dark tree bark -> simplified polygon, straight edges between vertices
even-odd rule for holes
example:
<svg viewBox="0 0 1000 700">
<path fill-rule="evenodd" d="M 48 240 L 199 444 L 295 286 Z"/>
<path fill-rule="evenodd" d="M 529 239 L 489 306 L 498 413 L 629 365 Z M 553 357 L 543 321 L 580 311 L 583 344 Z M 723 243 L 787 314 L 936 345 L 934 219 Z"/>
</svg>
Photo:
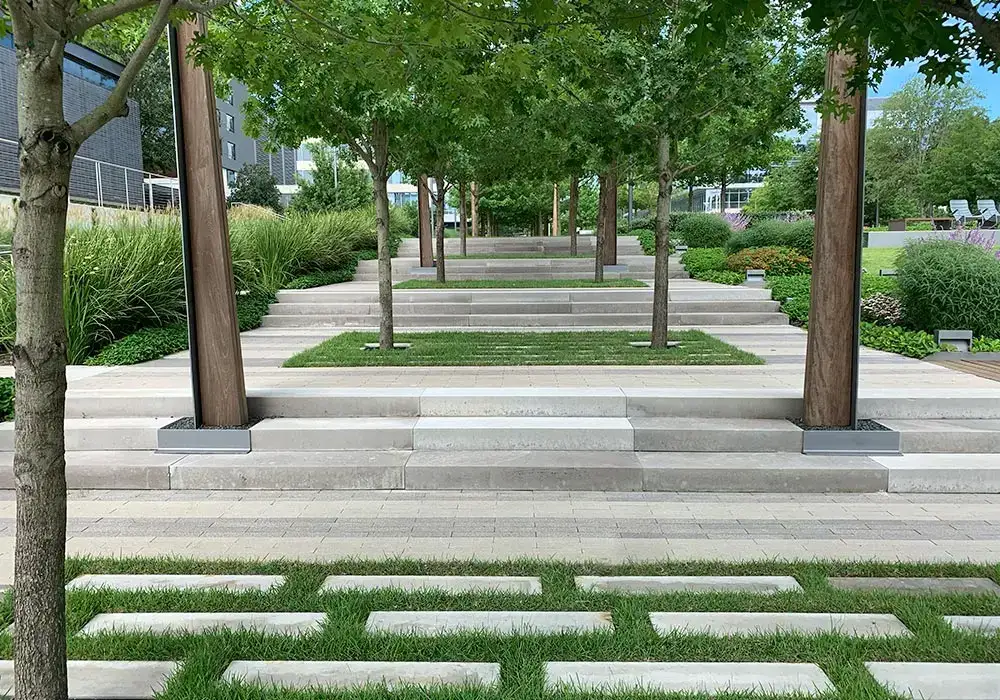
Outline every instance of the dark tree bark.
<svg viewBox="0 0 1000 700">
<path fill-rule="evenodd" d="M 690 184 L 688 187 L 688 212 L 693 211 L 694 193 L 694 185 Z"/>
<path fill-rule="evenodd" d="M 436 213 L 435 231 L 436 235 L 436 281 L 443 284 L 446 280 L 445 261 L 445 200 L 447 189 L 444 178 L 438 175 L 435 179 L 435 185 L 434 198 Z"/>
<path fill-rule="evenodd" d="M 371 169 L 375 197 L 377 240 L 379 300 L 380 312 L 379 346 L 381 350 L 392 350 L 394 345 L 393 299 L 391 262 L 391 253 L 389 243 L 389 205 L 387 188 L 389 148 L 389 134 L 387 124 L 377 121 L 372 124 L 372 139 L 373 161 Z"/>
<path fill-rule="evenodd" d="M 727 194 L 728 185 L 727 178 L 727 173 L 723 173 L 721 178 L 720 191 L 720 215 L 724 216 L 726 212 Z"/>
<path fill-rule="evenodd" d="M 604 282 L 606 213 L 607 199 L 606 195 L 607 183 L 607 176 L 605 172 L 598 175 L 599 190 L 598 195 L 598 208 L 595 235 L 595 282 Z"/>
<path fill-rule="evenodd" d="M 568 225 L 570 240 L 570 254 L 574 256 L 578 254 L 577 223 L 577 217 L 579 194 L 579 176 L 573 175 L 570 180 L 570 185 L 568 207 Z"/>
<path fill-rule="evenodd" d="M 430 194 L 428 184 L 428 179 L 426 175 L 419 175 L 417 185 L 418 207 L 418 230 L 420 267 L 432 267 L 434 258 L 430 214 Z"/>
<path fill-rule="evenodd" d="M 660 136 L 657 146 L 658 164 L 658 190 L 655 229 L 654 292 L 651 341 L 651 348 L 666 348 L 668 338 L 669 254 L 671 200 L 674 175 L 672 141 L 666 136 Z"/>
<path fill-rule="evenodd" d="M 851 424 L 853 359 L 855 351 L 855 296 L 857 285 L 855 255 L 860 244 L 857 212 L 863 203 L 858 196 L 858 178 L 862 176 L 859 159 L 861 133 L 860 118 L 861 94 L 847 95 L 847 77 L 855 64 L 853 54 L 830 53 L 827 60 L 826 87 L 837 91 L 855 110 L 844 122 L 834 116 L 824 116 L 821 129 L 816 217 L 816 239 L 813 266 L 804 390 L 804 416 L 808 426 L 847 426 Z"/>
<path fill-rule="evenodd" d="M 478 206 L 478 185 L 476 182 L 471 182 L 470 188 L 471 228 L 472 226 L 471 234 L 474 238 L 480 236 L 480 224 Z"/>
<path fill-rule="evenodd" d="M 463 257 L 467 255 L 467 241 L 468 229 L 466 199 L 466 185 L 464 181 L 459 184 L 459 216 L 460 224 L 461 254 Z"/>
<path fill-rule="evenodd" d="M 617 202 L 618 178 L 617 159 L 611 161 L 611 164 L 606 174 L 605 187 L 605 203 L 604 216 L 605 220 L 604 261 L 604 265 L 617 265 Z"/>
</svg>

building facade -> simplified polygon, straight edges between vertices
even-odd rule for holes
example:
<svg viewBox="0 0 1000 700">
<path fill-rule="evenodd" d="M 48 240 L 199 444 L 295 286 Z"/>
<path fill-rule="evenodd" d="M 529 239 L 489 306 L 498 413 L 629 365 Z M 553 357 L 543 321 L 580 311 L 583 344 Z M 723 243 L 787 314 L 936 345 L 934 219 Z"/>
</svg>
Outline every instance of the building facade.
<svg viewBox="0 0 1000 700">
<path fill-rule="evenodd" d="M 244 130 L 244 117 L 243 106 L 248 97 L 248 91 L 245 85 L 231 80 L 229 96 L 217 99 L 217 113 L 221 145 L 222 167 L 227 189 L 234 181 L 239 170 L 246 164 L 255 164 L 264 166 L 277 181 L 279 189 L 284 194 L 295 185 L 296 169 L 296 149 L 280 148 L 273 152 L 268 150 L 264 141 L 252 139 Z"/>
<path fill-rule="evenodd" d="M 130 99 L 128 116 L 112 120 L 84 143 L 74 161 L 70 184 L 71 199 L 102 205 L 127 206 L 144 206 L 149 193 L 144 181 L 140 128 L 140 108 L 134 100 Z M 83 46 L 69 44 L 66 48 L 63 69 L 64 111 L 67 120 L 72 123 L 105 101 L 114 87 L 123 68 L 121 64 Z M 12 34 L 0 36 L 0 191 L 11 194 L 19 193 L 19 176 L 16 65 Z"/>
</svg>

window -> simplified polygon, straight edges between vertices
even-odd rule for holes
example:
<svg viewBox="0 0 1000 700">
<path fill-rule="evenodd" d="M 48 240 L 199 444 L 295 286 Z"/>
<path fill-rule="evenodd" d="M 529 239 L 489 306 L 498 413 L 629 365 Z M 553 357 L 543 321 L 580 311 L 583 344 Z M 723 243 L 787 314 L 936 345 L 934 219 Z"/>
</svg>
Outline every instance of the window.
<svg viewBox="0 0 1000 700">
<path fill-rule="evenodd" d="M 236 171 L 228 168 L 223 168 L 223 170 L 225 181 L 230 187 L 235 183 L 237 175 Z"/>
<path fill-rule="evenodd" d="M 221 128 L 222 124 L 222 116 L 221 112 L 218 108 L 216 111 L 217 115 L 217 121 L 220 128 Z"/>
<path fill-rule="evenodd" d="M 226 126 L 226 130 L 230 133 L 235 133 L 235 121 L 234 116 L 230 114 L 226 114 L 225 117 Z"/>
<path fill-rule="evenodd" d="M 226 97 L 224 100 L 227 104 L 232 105 L 234 104 L 234 99 L 231 91 Z"/>
<path fill-rule="evenodd" d="M 235 161 L 237 157 L 236 152 L 236 145 L 232 142 L 225 142 L 226 152 L 226 156 L 230 159 Z"/>
</svg>

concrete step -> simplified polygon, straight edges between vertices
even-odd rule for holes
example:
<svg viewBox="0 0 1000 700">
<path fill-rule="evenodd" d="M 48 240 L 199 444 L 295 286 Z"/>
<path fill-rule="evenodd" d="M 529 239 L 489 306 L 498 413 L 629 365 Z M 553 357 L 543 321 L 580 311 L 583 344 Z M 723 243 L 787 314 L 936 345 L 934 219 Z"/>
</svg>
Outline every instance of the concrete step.
<svg viewBox="0 0 1000 700">
<path fill-rule="evenodd" d="M 413 430 L 413 445 L 416 450 L 576 450 L 616 451 L 633 449 L 633 429 L 627 418 L 541 417 L 488 417 L 436 418 L 419 418 Z"/>
<path fill-rule="evenodd" d="M 428 302 L 416 303 L 396 301 L 393 305 L 394 316 L 497 315 L 557 315 L 652 314 L 652 298 L 644 302 L 481 302 L 466 303 L 446 302 Z M 270 313 L 285 315 L 375 316 L 381 313 L 378 305 L 366 302 L 354 303 L 346 302 L 324 303 L 282 303 L 270 305 Z M 701 313 L 776 313 L 781 305 L 773 301 L 741 301 L 690 301 L 668 302 L 668 314 Z"/>
<path fill-rule="evenodd" d="M 609 288 L 532 288 L 510 289 L 501 288 L 469 289 L 397 289 L 393 291 L 394 305 L 435 303 L 456 304 L 601 303 L 652 303 L 653 287 Z M 379 295 L 374 288 L 344 288 L 335 285 L 306 290 L 284 290 L 277 293 L 279 304 L 291 303 L 300 304 L 325 303 L 364 304 L 377 308 Z M 675 302 L 747 302 L 770 301 L 770 290 L 736 286 L 720 286 L 707 289 L 683 286 L 679 283 L 668 289 L 669 299 Z"/>
<path fill-rule="evenodd" d="M 1000 453 L 1000 420 L 991 419 L 971 419 L 967 420 L 888 420 L 882 421 L 885 426 L 901 432 L 901 448 L 904 453 Z"/>
<path fill-rule="evenodd" d="M 313 451 L 336 450 L 380 450 L 411 449 L 413 445 L 415 418 L 278 418 L 264 420 L 251 427 L 251 443 L 253 451 Z"/>
<path fill-rule="evenodd" d="M 171 422 L 170 418 L 148 417 L 134 417 L 128 418 L 115 417 L 111 418 L 76 419 L 66 419 L 64 423 L 65 443 L 66 451 L 139 450 L 150 450 L 156 447 L 156 435 L 159 428 Z M 14 422 L 0 423 L 0 452 L 8 452 L 14 450 Z"/>
<path fill-rule="evenodd" d="M 484 314 L 461 316 L 400 315 L 394 317 L 394 325 L 399 328 L 480 327 L 572 327 L 576 326 L 597 327 L 630 327 L 647 325 L 650 321 L 650 315 L 645 313 L 609 313 L 605 314 L 547 314 L 543 316 L 499 314 Z M 788 318 L 784 314 L 773 312 L 722 312 L 718 313 L 678 313 L 671 316 L 671 323 L 677 326 L 701 327 L 743 325 L 788 325 Z M 359 316 L 273 313 L 263 318 L 263 328 L 293 327 L 378 327 L 378 315 L 357 315 Z M 279 312 L 284 311 L 278 306 L 275 310 Z"/>
<path fill-rule="evenodd" d="M 666 418 L 630 418 L 635 431 L 635 447 L 636 451 L 657 452 L 802 452 L 802 430 L 791 422 L 779 419 L 700 418 L 670 417 Z"/>
</svg>

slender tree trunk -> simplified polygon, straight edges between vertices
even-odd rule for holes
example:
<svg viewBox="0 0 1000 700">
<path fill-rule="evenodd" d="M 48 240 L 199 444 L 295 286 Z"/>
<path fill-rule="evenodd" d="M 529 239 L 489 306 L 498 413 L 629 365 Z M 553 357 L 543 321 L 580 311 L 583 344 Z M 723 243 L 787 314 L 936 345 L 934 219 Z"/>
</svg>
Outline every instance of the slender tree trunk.
<svg viewBox="0 0 1000 700">
<path fill-rule="evenodd" d="M 568 225 L 570 240 L 570 254 L 574 256 L 578 255 L 577 222 L 577 217 L 579 193 L 579 176 L 573 175 L 570 180 L 570 186 L 568 208 Z"/>
<path fill-rule="evenodd" d="M 389 204 L 387 188 L 388 173 L 389 137 L 387 125 L 381 122 L 373 122 L 372 139 L 374 161 L 370 166 L 375 197 L 378 265 L 378 281 L 380 316 L 379 343 L 380 350 L 392 350 L 394 346 L 393 303 L 391 256 L 389 241 Z"/>
<path fill-rule="evenodd" d="M 445 205 L 446 189 L 444 177 L 436 176 L 434 197 L 436 214 L 435 226 L 436 230 L 436 281 L 442 284 L 446 282 L 445 263 Z"/>
<path fill-rule="evenodd" d="M 466 185 L 464 181 L 459 184 L 459 216 L 460 224 L 461 254 L 463 257 L 467 255 L 467 241 L 468 229 L 466 199 Z"/>
<path fill-rule="evenodd" d="M 472 182 L 470 186 L 471 225 L 472 229 L 470 234 L 474 237 L 480 237 L 480 230 L 478 204 L 478 185 L 476 182 Z"/>
<path fill-rule="evenodd" d="M 658 140 L 657 148 L 658 162 L 658 188 L 655 232 L 654 289 L 651 343 L 651 348 L 666 348 L 668 338 L 668 312 L 670 217 L 673 177 L 672 141 L 667 136 L 661 135 Z"/>
<path fill-rule="evenodd" d="M 847 426 L 851 424 L 853 360 L 856 350 L 856 253 L 859 245 L 858 210 L 864 204 L 859 199 L 858 179 L 863 173 L 860 167 L 861 137 L 863 129 L 860 123 L 861 94 L 847 95 L 847 77 L 856 63 L 852 54 L 833 52 L 827 57 L 826 88 L 836 90 L 855 110 L 844 122 L 832 115 L 824 116 L 821 129 L 816 217 L 816 240 L 812 279 L 804 390 L 804 418 L 808 426 Z"/>
<path fill-rule="evenodd" d="M 727 173 L 723 173 L 721 178 L 720 191 L 720 215 L 724 216 L 726 214 L 727 192 L 728 186 L 727 177 Z"/>
<path fill-rule="evenodd" d="M 553 191 L 552 236 L 560 236 L 559 223 L 559 218 L 560 214 L 559 207 L 560 200 L 559 199 L 559 188 L 558 183 L 554 183 Z"/>
<path fill-rule="evenodd" d="M 67 335 L 63 303 L 65 233 L 71 165 L 77 146 L 62 115 L 62 47 L 41 39 L 29 46 L 18 45 L 18 108 L 21 194 L 13 241 L 17 326 L 13 357 L 16 376 L 14 470 L 16 497 L 16 518 L 14 624 L 15 697 L 36 700 L 64 700 L 67 696 L 64 573 L 66 525 L 66 494 L 64 424 L 66 381 Z"/>
<path fill-rule="evenodd" d="M 430 194 L 428 184 L 428 179 L 426 175 L 419 175 L 417 184 L 418 206 L 418 226 L 419 248 L 420 267 L 432 267 L 434 258 L 430 214 Z"/>
<path fill-rule="evenodd" d="M 605 194 L 606 198 L 605 211 L 605 220 L 604 265 L 617 265 L 617 212 L 618 174 L 617 159 L 613 159 L 607 172 Z"/>
<path fill-rule="evenodd" d="M 595 282 L 604 282 L 604 271 L 606 216 L 607 196 L 606 198 L 607 180 L 607 176 L 604 172 L 598 175 L 599 186 L 598 201 L 598 208 L 595 235 Z"/>
<path fill-rule="evenodd" d="M 689 183 L 688 190 L 688 212 L 693 212 L 694 190 L 694 185 Z"/>
</svg>

